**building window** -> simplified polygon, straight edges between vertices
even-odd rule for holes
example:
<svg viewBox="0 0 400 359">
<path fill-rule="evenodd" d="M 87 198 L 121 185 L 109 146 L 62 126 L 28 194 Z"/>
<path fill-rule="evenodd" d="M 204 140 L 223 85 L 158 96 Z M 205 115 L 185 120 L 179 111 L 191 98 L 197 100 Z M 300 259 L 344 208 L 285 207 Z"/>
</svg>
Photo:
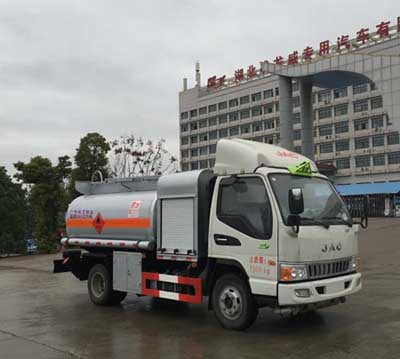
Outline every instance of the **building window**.
<svg viewBox="0 0 400 359">
<path fill-rule="evenodd" d="M 208 110 L 209 114 L 211 112 L 215 112 L 217 109 L 217 105 L 215 104 L 211 105 L 208 106 Z"/>
<path fill-rule="evenodd" d="M 347 97 L 348 94 L 347 87 L 342 87 L 344 88 L 335 89 L 334 92 L 334 97 L 335 99 L 345 97 Z"/>
<path fill-rule="evenodd" d="M 232 108 L 230 107 L 234 107 L 238 106 L 239 103 L 237 98 L 229 100 L 229 107 Z"/>
<path fill-rule="evenodd" d="M 265 140 L 265 143 L 272 144 L 274 143 L 274 137 L 270 135 L 271 136 L 266 136 L 264 140 Z"/>
<path fill-rule="evenodd" d="M 200 163 L 200 169 L 203 169 L 208 168 L 208 161 L 206 160 L 201 160 Z"/>
<path fill-rule="evenodd" d="M 235 127 L 233 127 L 229 129 L 229 135 L 231 136 L 235 136 L 239 135 L 239 127 L 237 126 Z"/>
<path fill-rule="evenodd" d="M 301 130 L 295 130 L 293 133 L 293 138 L 296 142 L 296 140 L 301 140 Z"/>
<path fill-rule="evenodd" d="M 361 138 L 355 139 L 355 149 L 362 149 L 369 148 L 370 146 L 369 137 L 363 137 L 365 138 Z"/>
<path fill-rule="evenodd" d="M 373 166 L 384 166 L 385 164 L 385 155 L 383 154 L 378 154 L 373 156 Z"/>
<path fill-rule="evenodd" d="M 181 120 L 188 119 L 188 112 L 186 111 L 187 112 L 182 112 L 181 115 Z"/>
<path fill-rule="evenodd" d="M 329 90 L 325 90 L 327 91 L 322 91 L 318 93 L 318 102 L 320 102 L 329 103 L 331 100 L 331 91 Z"/>
<path fill-rule="evenodd" d="M 299 153 L 301 153 L 301 146 L 294 146 L 294 152 Z"/>
<path fill-rule="evenodd" d="M 190 140 L 191 144 L 193 144 L 198 143 L 198 136 L 191 136 Z"/>
<path fill-rule="evenodd" d="M 209 168 L 210 168 L 214 167 L 215 163 L 215 159 L 211 159 L 207 162 L 209 163 Z"/>
<path fill-rule="evenodd" d="M 191 170 L 197 170 L 199 167 L 199 165 L 197 161 L 193 162 L 191 162 Z"/>
<path fill-rule="evenodd" d="M 257 116 L 262 115 L 262 108 L 261 106 L 257 106 L 257 107 L 252 108 L 252 116 Z"/>
<path fill-rule="evenodd" d="M 340 116 L 349 114 L 348 113 L 348 104 L 347 103 L 345 104 L 336 105 L 334 108 L 335 117 L 336 116 Z"/>
<path fill-rule="evenodd" d="M 371 99 L 371 110 L 379 108 L 381 108 L 383 107 L 383 103 L 382 96 L 378 96 Z"/>
<path fill-rule="evenodd" d="M 189 138 L 187 137 L 182 137 L 181 140 L 181 145 L 187 145 L 189 142 Z"/>
<path fill-rule="evenodd" d="M 217 124 L 217 118 L 215 117 L 213 117 L 209 119 L 209 124 L 210 128 L 212 126 L 216 126 Z"/>
<path fill-rule="evenodd" d="M 210 140 L 214 140 L 218 138 L 218 132 L 216 131 L 213 131 L 209 132 L 209 138 Z"/>
<path fill-rule="evenodd" d="M 275 111 L 278 112 L 280 107 L 279 106 L 279 102 L 276 102 L 275 105 Z"/>
<path fill-rule="evenodd" d="M 301 121 L 300 113 L 294 113 L 293 112 L 292 117 L 293 124 L 299 124 Z"/>
<path fill-rule="evenodd" d="M 251 139 L 252 141 L 259 142 L 263 142 L 263 137 L 261 136 L 257 136 L 259 137 L 255 137 Z"/>
<path fill-rule="evenodd" d="M 368 111 L 368 101 L 367 99 L 365 100 L 361 100 L 353 102 L 353 110 L 355 113 L 360 112 Z"/>
<path fill-rule="evenodd" d="M 296 108 L 300 106 L 300 97 L 298 96 L 295 97 L 294 96 L 292 100 L 293 108 Z"/>
<path fill-rule="evenodd" d="M 399 144 L 400 140 L 399 137 L 399 133 L 392 133 L 387 135 L 387 144 L 390 145 L 394 145 Z"/>
<path fill-rule="evenodd" d="M 181 157 L 184 158 L 188 158 L 189 154 L 189 151 L 187 150 L 182 150 L 181 153 Z"/>
<path fill-rule="evenodd" d="M 338 170 L 343 169 L 349 169 L 350 167 L 350 158 L 341 158 L 336 160 L 336 166 Z"/>
<path fill-rule="evenodd" d="M 274 105 L 273 103 L 269 103 L 271 104 L 264 105 L 264 113 L 267 114 L 273 113 L 274 109 Z"/>
<path fill-rule="evenodd" d="M 320 153 L 329 153 L 333 152 L 333 143 L 322 143 L 324 144 L 320 144 Z"/>
<path fill-rule="evenodd" d="M 208 141 L 208 133 L 203 133 L 199 135 L 200 141 L 201 142 Z"/>
<path fill-rule="evenodd" d="M 267 89 L 269 90 L 265 90 L 263 94 L 264 94 L 264 99 L 270 98 L 274 96 L 273 89 Z"/>
<path fill-rule="evenodd" d="M 377 147 L 384 146 L 384 135 L 379 135 L 381 136 L 373 136 L 372 139 L 372 145 L 373 147 Z"/>
<path fill-rule="evenodd" d="M 203 115 L 207 113 L 207 107 L 201 107 L 199 110 L 199 115 Z"/>
<path fill-rule="evenodd" d="M 218 105 L 218 109 L 221 110 L 223 110 L 227 108 L 227 101 L 223 101 L 225 102 L 220 102 Z"/>
<path fill-rule="evenodd" d="M 220 115 L 218 118 L 219 120 L 219 124 L 223 124 L 227 123 L 227 114 L 222 114 L 224 115 Z"/>
<path fill-rule="evenodd" d="M 381 115 L 379 116 L 375 116 L 371 118 L 371 127 L 374 128 L 379 128 L 384 127 L 384 123 L 383 116 Z"/>
<path fill-rule="evenodd" d="M 336 150 L 337 152 L 342 151 L 348 151 L 349 149 L 349 140 L 341 140 L 336 142 Z"/>
<path fill-rule="evenodd" d="M 320 120 L 323 119 L 332 117 L 332 107 L 326 107 L 318 110 L 318 115 Z"/>
<path fill-rule="evenodd" d="M 250 133 L 250 125 L 248 124 L 246 125 L 242 125 L 240 128 L 241 134 L 245 134 Z"/>
<path fill-rule="evenodd" d="M 328 136 L 332 135 L 332 125 L 324 125 L 319 127 L 319 136 Z"/>
<path fill-rule="evenodd" d="M 295 80 L 292 82 L 292 91 L 294 92 L 299 90 L 299 82 Z"/>
<path fill-rule="evenodd" d="M 242 119 L 246 119 L 250 117 L 250 110 L 248 109 L 244 110 L 243 109 L 240 113 L 240 118 Z"/>
<path fill-rule="evenodd" d="M 181 132 L 187 132 L 188 130 L 188 125 L 186 124 L 182 125 L 181 126 Z"/>
<path fill-rule="evenodd" d="M 209 148 L 209 154 L 213 154 L 216 153 L 216 144 L 212 144 L 214 145 L 210 145 Z"/>
<path fill-rule="evenodd" d="M 190 124 L 190 130 L 193 131 L 198 129 L 198 123 L 196 122 L 194 122 Z"/>
<path fill-rule="evenodd" d="M 388 164 L 400 164 L 400 152 L 391 152 L 393 153 L 388 153 Z"/>
<path fill-rule="evenodd" d="M 248 94 L 247 96 L 244 96 L 240 97 L 240 105 L 246 104 L 250 102 L 250 98 Z"/>
<path fill-rule="evenodd" d="M 189 164 L 187 163 L 183 163 L 181 167 L 183 172 L 186 171 L 190 170 L 189 169 Z"/>
<path fill-rule="evenodd" d="M 208 155 L 208 146 L 203 146 L 205 147 L 200 147 L 199 150 L 200 156 Z"/>
<path fill-rule="evenodd" d="M 357 131 L 365 130 L 369 128 L 369 122 L 368 118 L 362 118 L 364 119 L 359 119 L 354 121 L 354 130 Z"/>
<path fill-rule="evenodd" d="M 257 92 L 259 93 L 255 93 L 251 95 L 252 102 L 260 101 L 262 99 L 262 95 L 261 92 Z"/>
<path fill-rule="evenodd" d="M 191 149 L 190 154 L 191 152 L 191 157 L 197 157 L 198 155 L 198 148 L 195 148 Z"/>
<path fill-rule="evenodd" d="M 252 131 L 255 132 L 262 131 L 263 129 L 262 123 L 261 121 L 259 122 L 253 123 L 252 126 Z"/>
<path fill-rule="evenodd" d="M 191 110 L 190 113 L 190 117 L 193 118 L 191 117 L 196 117 L 197 115 L 197 109 L 193 109 L 195 110 Z"/>
<path fill-rule="evenodd" d="M 205 119 L 200 121 L 199 122 L 199 128 L 203 128 L 207 127 L 207 120 Z"/>
<path fill-rule="evenodd" d="M 353 88 L 353 94 L 358 94 L 363 93 L 368 91 L 368 84 L 366 83 L 365 83 L 358 85 L 354 85 Z"/>
<path fill-rule="evenodd" d="M 265 121 L 265 129 L 274 129 L 275 125 L 274 120 L 268 120 L 270 121 Z"/>
<path fill-rule="evenodd" d="M 343 121 L 345 122 L 340 122 L 335 124 L 335 134 L 345 133 L 349 132 L 349 126 L 348 121 Z"/>
<path fill-rule="evenodd" d="M 223 138 L 228 137 L 228 130 L 226 129 L 222 129 L 220 130 L 219 131 L 219 138 Z"/>
<path fill-rule="evenodd" d="M 232 122 L 239 120 L 239 116 L 238 112 L 232 112 L 234 113 L 230 113 L 229 116 L 229 121 Z"/>
<path fill-rule="evenodd" d="M 275 96 L 279 96 L 279 88 L 277 88 L 279 87 L 275 88 Z"/>
<path fill-rule="evenodd" d="M 370 165 L 370 156 L 359 156 L 355 157 L 355 165 L 357 168 L 362 167 L 369 167 Z"/>
</svg>

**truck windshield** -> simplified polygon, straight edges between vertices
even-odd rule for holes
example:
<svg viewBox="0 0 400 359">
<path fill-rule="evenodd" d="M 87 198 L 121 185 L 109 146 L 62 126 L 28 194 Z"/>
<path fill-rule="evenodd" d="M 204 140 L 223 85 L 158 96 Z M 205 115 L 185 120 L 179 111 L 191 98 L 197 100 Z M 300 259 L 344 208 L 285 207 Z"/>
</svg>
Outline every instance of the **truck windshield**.
<svg viewBox="0 0 400 359">
<path fill-rule="evenodd" d="M 280 208 L 283 220 L 286 223 L 289 214 L 288 191 L 293 188 L 301 188 L 303 192 L 304 204 L 304 212 L 300 215 L 302 224 L 307 225 L 318 224 L 322 223 L 326 225 L 339 224 L 343 224 L 352 225 L 352 221 L 348 211 L 344 203 L 335 190 L 330 182 L 324 179 L 313 177 L 307 177 L 295 176 L 288 174 L 270 174 L 269 179 Z"/>
</svg>

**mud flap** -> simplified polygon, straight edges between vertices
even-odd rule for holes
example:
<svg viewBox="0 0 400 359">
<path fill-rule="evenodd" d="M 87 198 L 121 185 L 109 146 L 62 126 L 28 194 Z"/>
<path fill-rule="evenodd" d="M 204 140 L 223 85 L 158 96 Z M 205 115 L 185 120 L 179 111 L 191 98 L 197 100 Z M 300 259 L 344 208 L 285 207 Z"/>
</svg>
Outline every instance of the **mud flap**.
<svg viewBox="0 0 400 359">
<path fill-rule="evenodd" d="M 71 271 L 69 267 L 68 263 L 65 263 L 67 258 L 66 259 L 62 259 L 56 260 L 53 261 L 54 264 L 53 273 L 60 273 L 69 272 Z"/>
</svg>

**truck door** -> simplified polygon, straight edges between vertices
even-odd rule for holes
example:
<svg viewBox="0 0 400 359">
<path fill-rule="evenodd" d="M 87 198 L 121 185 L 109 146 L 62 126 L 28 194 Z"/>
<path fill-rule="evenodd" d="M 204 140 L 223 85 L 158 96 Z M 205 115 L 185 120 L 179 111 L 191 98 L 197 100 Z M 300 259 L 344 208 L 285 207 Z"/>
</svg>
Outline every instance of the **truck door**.
<svg viewBox="0 0 400 359">
<path fill-rule="evenodd" d="M 209 256 L 234 262 L 241 265 L 248 275 L 251 289 L 253 294 L 276 296 L 277 268 L 277 219 L 274 207 L 270 200 L 271 196 L 264 176 L 256 174 L 231 177 L 219 177 L 216 182 L 211 209 L 211 214 L 209 240 Z"/>
</svg>

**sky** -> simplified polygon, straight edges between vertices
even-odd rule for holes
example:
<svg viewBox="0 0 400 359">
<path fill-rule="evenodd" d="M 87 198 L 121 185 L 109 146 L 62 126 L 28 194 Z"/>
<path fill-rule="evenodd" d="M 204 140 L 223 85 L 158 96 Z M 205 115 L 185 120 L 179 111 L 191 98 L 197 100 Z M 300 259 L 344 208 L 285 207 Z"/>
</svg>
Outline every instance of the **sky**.
<svg viewBox="0 0 400 359">
<path fill-rule="evenodd" d="M 354 0 L 319 1 L 271 0 L 258 1 L 222 0 L 141 0 L 0 0 L 0 164 L 13 173 L 13 163 L 20 161 L 28 162 L 32 156 L 41 155 L 56 161 L 59 156 L 68 155 L 73 156 L 81 138 L 89 132 L 99 132 L 109 140 L 130 134 L 154 140 L 164 137 L 169 151 L 177 156 L 179 149 L 178 94 L 182 89 L 182 79 L 187 76 L 190 87 L 194 86 L 195 62 L 200 60 L 202 84 L 212 75 L 231 77 L 236 69 L 254 64 L 257 68 L 261 60 L 272 60 L 278 55 L 286 56 L 294 50 L 302 50 L 308 45 L 316 47 L 324 40 L 335 41 L 338 36 L 348 34 L 353 35 L 362 27 L 369 27 L 371 32 L 383 20 L 390 20 L 393 25 L 400 13 L 400 1 L 384 0 L 371 2 Z"/>
</svg>

